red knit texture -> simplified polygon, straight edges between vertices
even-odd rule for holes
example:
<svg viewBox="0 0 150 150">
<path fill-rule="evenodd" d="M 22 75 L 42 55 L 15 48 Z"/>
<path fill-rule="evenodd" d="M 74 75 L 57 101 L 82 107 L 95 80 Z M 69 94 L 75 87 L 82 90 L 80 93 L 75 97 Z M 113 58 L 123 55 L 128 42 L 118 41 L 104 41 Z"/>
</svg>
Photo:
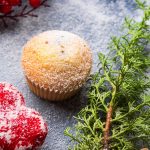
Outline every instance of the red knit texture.
<svg viewBox="0 0 150 150">
<path fill-rule="evenodd" d="M 7 83 L 0 83 L 0 149 L 5 150 L 17 150 L 21 149 L 22 150 L 26 150 L 30 149 L 31 150 L 35 150 L 41 146 L 43 144 L 46 137 L 48 131 L 47 129 L 47 125 L 39 113 L 33 109 L 29 108 L 28 109 L 25 105 L 24 99 L 21 93 L 13 86 Z"/>
</svg>

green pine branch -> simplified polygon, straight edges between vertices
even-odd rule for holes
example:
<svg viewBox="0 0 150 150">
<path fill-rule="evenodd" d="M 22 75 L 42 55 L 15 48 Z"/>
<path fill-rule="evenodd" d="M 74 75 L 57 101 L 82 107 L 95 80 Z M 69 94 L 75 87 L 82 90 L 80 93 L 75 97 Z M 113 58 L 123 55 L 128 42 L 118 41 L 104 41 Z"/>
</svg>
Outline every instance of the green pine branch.
<svg viewBox="0 0 150 150">
<path fill-rule="evenodd" d="M 150 94 L 149 96 L 150 81 L 147 70 L 150 66 L 150 62 L 149 51 L 144 49 L 150 42 L 150 25 L 148 25 L 148 21 L 150 21 L 150 7 L 140 1 L 136 0 L 139 8 L 143 10 L 144 14 L 141 22 L 136 22 L 135 20 L 127 18 L 125 19 L 124 28 L 126 34 L 119 37 L 112 37 L 112 40 L 109 46 L 110 52 L 107 57 L 101 53 L 98 54 L 100 62 L 99 67 L 100 67 L 99 72 L 94 74 L 92 78 L 92 81 L 88 96 L 88 105 L 80 111 L 77 117 L 76 116 L 77 123 L 74 128 L 70 129 L 69 126 L 65 131 L 65 135 L 69 136 L 74 144 L 70 149 L 79 150 L 125 150 L 135 150 L 143 148 L 150 148 Z"/>
</svg>

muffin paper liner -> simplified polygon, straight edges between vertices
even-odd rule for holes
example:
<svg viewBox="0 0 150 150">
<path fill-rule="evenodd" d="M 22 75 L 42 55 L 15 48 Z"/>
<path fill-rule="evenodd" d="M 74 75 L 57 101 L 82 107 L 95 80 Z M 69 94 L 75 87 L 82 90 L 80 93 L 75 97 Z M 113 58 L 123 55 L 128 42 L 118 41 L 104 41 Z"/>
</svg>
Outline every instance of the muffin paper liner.
<svg viewBox="0 0 150 150">
<path fill-rule="evenodd" d="M 70 98 L 76 94 L 79 90 L 80 89 L 76 89 L 71 91 L 65 92 L 61 92 L 61 94 L 58 90 L 57 92 L 48 88 L 41 87 L 37 84 L 36 84 L 33 82 L 26 76 L 27 83 L 29 87 L 33 93 L 41 98 L 52 101 L 62 101 Z"/>
</svg>

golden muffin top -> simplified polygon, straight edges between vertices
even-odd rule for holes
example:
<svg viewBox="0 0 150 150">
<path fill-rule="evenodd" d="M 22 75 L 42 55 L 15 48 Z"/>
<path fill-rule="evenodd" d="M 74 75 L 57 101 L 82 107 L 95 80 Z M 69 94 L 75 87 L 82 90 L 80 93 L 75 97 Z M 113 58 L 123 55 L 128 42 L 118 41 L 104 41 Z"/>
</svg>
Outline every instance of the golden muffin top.
<svg viewBox="0 0 150 150">
<path fill-rule="evenodd" d="M 91 52 L 88 46 L 85 41 L 78 36 L 69 32 L 65 31 L 51 30 L 53 31 L 48 31 L 41 33 L 38 35 L 30 39 L 24 47 L 22 57 L 22 63 L 23 69 L 25 74 L 28 79 L 41 87 L 48 88 L 51 90 L 59 91 L 64 92 L 71 91 L 78 88 L 82 86 L 90 72 L 91 67 L 92 63 L 92 57 Z"/>
</svg>

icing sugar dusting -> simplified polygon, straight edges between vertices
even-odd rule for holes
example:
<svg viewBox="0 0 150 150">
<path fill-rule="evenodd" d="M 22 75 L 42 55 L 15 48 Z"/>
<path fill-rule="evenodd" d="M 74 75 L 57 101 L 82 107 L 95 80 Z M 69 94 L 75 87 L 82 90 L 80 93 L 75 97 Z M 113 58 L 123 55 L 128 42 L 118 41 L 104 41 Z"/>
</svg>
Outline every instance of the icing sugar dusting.
<svg viewBox="0 0 150 150">
<path fill-rule="evenodd" d="M 21 150 L 32 149 L 32 145 L 30 144 L 29 144 L 26 146 L 22 146 L 23 143 L 21 142 L 19 142 L 17 146 L 16 145 L 15 150 Z"/>
<path fill-rule="evenodd" d="M 3 83 L 2 84 L 0 83 L 0 111 L 0 149 L 14 150 L 18 150 L 35 149 L 41 146 L 43 143 L 47 134 L 47 126 L 42 117 L 38 112 L 33 109 L 25 107 L 24 103 L 21 102 L 22 98 L 23 98 L 21 94 L 22 93 L 17 92 L 19 91 L 11 85 Z M 9 101 L 12 103 L 5 103 L 5 101 Z M 20 99 L 20 102 L 15 103 L 15 101 L 19 101 Z M 10 105 L 14 106 L 12 107 L 8 106 Z M 18 95 L 20 96 L 15 96 Z"/>
<path fill-rule="evenodd" d="M 0 138 L 4 138 L 9 145 L 11 142 L 11 136 L 12 138 L 11 134 L 12 136 L 11 130 L 6 131 L 8 132 L 4 131 L 1 131 L 0 129 Z M 5 125 L 3 122 L 1 123 Z"/>
<path fill-rule="evenodd" d="M 24 100 L 23 96 L 21 94 L 17 89 L 18 88 L 16 88 L 10 84 L 3 82 L 4 83 L 0 83 L 0 109 L 7 110 L 12 110 L 17 109 L 17 110 L 21 108 L 19 107 L 25 103 Z"/>
<path fill-rule="evenodd" d="M 86 42 L 78 36 L 67 31 L 51 30 L 52 31 L 47 31 L 40 34 L 34 37 L 25 45 L 22 57 L 22 64 L 24 71 L 25 74 L 28 79 L 31 82 L 36 85 L 39 85 L 39 87 L 44 87 L 45 89 L 49 89 L 59 94 L 60 93 L 66 93 L 80 88 L 85 82 L 90 72 L 91 67 L 92 63 L 92 56 L 91 51 Z M 45 45 L 45 39 L 48 43 L 50 43 Z M 60 54 L 58 56 L 58 52 L 59 50 Z M 62 52 L 62 48 L 63 50 L 63 55 Z M 32 55 L 32 59 L 30 59 L 31 57 Z"/>
<path fill-rule="evenodd" d="M 20 58 L 22 46 L 29 38 L 35 34 L 42 32 L 49 29 L 58 29 L 70 31 L 79 35 L 87 40 L 94 54 L 93 59 L 93 68 L 95 72 L 99 61 L 98 60 L 97 53 L 100 52 L 107 53 L 107 44 L 111 35 L 116 35 L 119 33 L 119 29 L 122 23 L 124 16 L 134 16 L 135 12 L 133 4 L 134 0 L 77 0 L 82 3 L 75 4 L 76 0 L 49 0 L 51 6 L 47 11 L 43 9 L 39 9 L 36 13 L 39 13 L 38 18 L 22 19 L 17 26 L 13 25 L 10 26 L 12 31 L 6 32 L 1 29 L 1 34 L 0 38 L 1 43 L 0 54 L 1 57 L 0 62 L 0 70 L 1 72 L 0 79 L 9 81 L 17 85 L 19 80 L 24 78 L 20 66 Z M 74 106 L 77 105 L 78 101 L 75 101 L 73 104 L 67 101 L 63 107 L 61 103 L 55 104 L 42 101 L 37 97 L 36 97 L 30 92 L 25 83 L 25 80 L 21 80 L 18 86 L 25 93 L 28 106 L 31 106 L 39 109 L 47 119 L 49 123 L 49 129 L 51 130 L 46 141 L 45 145 L 42 150 L 66 150 L 70 142 L 69 139 L 63 136 L 63 130 L 68 126 L 72 126 L 72 122 L 65 117 L 69 115 L 72 119 L 73 112 L 77 112 L 81 109 Z M 87 9 L 87 10 L 83 9 L 90 3 L 94 9 L 91 9 L 92 12 L 91 14 L 88 10 L 90 10 L 90 4 Z M 107 21 L 100 18 L 101 14 L 106 15 Z M 82 91 L 81 95 L 85 98 L 85 93 Z M 93 17 L 92 13 L 95 13 L 97 15 Z M 113 21 L 109 16 L 113 15 Z M 13 41 L 18 41 L 18 45 L 17 43 Z M 80 95 L 79 100 L 82 99 Z M 48 114 L 45 114 L 47 110 Z M 111 21 L 108 20 L 109 17 Z M 150 0 L 146 1 L 150 2 Z M 69 108 L 73 108 L 69 110 Z"/>
</svg>

